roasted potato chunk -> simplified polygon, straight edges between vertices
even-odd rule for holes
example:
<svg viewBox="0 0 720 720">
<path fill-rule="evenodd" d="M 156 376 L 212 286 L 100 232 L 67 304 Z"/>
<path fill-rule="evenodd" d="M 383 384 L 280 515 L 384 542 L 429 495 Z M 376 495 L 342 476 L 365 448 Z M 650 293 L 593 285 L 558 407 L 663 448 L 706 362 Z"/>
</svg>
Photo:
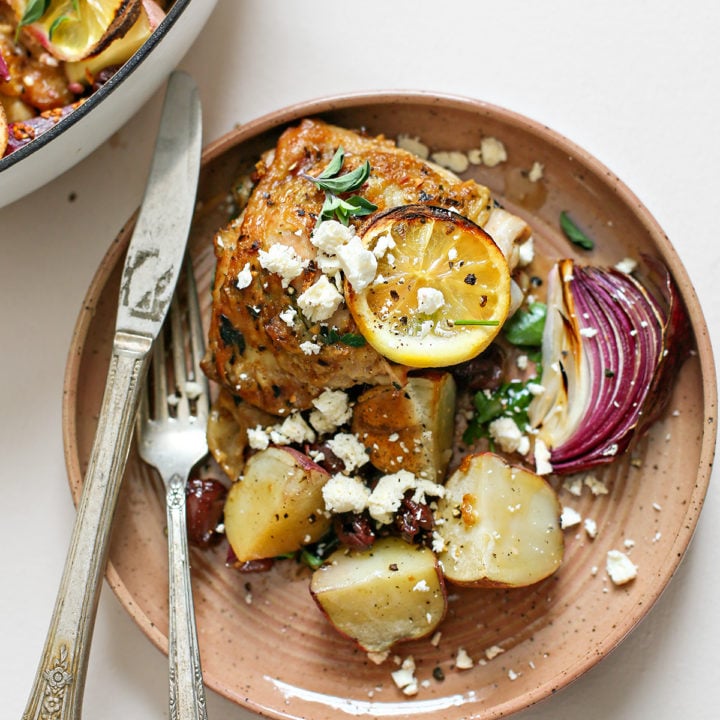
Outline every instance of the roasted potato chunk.
<svg viewBox="0 0 720 720">
<path fill-rule="evenodd" d="M 564 544 L 560 521 L 561 508 L 554 490 L 543 478 L 523 468 L 510 465 L 501 457 L 492 453 L 481 453 L 466 457 L 446 483 L 444 497 L 439 500 L 436 515 L 438 528 L 445 542 L 445 548 L 439 555 L 445 576 L 450 581 L 463 585 L 519 587 L 533 584 L 552 574 L 562 562 Z"/>
<path fill-rule="evenodd" d="M 407 543 L 399 538 L 389 537 L 378 540 L 370 549 L 359 551 L 337 550 L 313 575 L 310 588 L 313 598 L 337 630 L 356 641 L 365 651 L 380 653 L 389 650 L 398 641 L 421 638 L 433 632 L 444 616 L 446 608 L 446 595 L 443 579 L 434 553 L 429 549 Z"/>
<path fill-rule="evenodd" d="M 274 557 L 300 549 L 304 545 L 316 542 L 328 531 L 331 521 L 324 511 L 322 488 L 329 477 L 328 473 L 304 454 L 287 447 L 270 447 L 251 456 L 246 465 L 243 477 L 234 484 L 229 491 L 224 510 L 226 536 L 238 560 L 243 562 Z"/>
<path fill-rule="evenodd" d="M 352 430 L 368 450 L 371 463 L 382 472 L 391 473 L 403 469 L 436 482 L 444 477 L 452 452 L 456 394 L 455 381 L 450 373 L 430 371 L 423 374 L 410 377 L 405 387 L 377 386 L 366 391 L 359 397 L 353 412 Z"/>
</svg>

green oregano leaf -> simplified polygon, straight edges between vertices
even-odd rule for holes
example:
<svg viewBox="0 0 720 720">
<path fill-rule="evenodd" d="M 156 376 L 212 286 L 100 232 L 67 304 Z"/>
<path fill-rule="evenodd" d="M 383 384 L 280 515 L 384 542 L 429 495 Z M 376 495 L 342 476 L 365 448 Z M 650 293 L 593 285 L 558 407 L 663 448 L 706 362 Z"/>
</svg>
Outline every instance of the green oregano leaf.
<svg viewBox="0 0 720 720">
<path fill-rule="evenodd" d="M 59 25 L 60 25 L 67 20 L 71 19 L 70 16 L 63 14 L 55 19 L 51 25 L 48 32 L 48 39 L 52 41 L 55 32 Z"/>
<path fill-rule="evenodd" d="M 511 343 L 518 346 L 529 346 L 536 347 L 541 345 L 544 330 L 547 311 L 546 304 L 539 302 L 534 302 L 529 305 L 527 309 L 520 308 L 503 326 L 503 332 L 507 340 Z"/>
<path fill-rule="evenodd" d="M 362 165 L 343 175 L 339 174 L 342 168 L 345 156 L 344 151 L 341 145 L 337 150 L 327 167 L 316 177 L 305 174 L 301 175 L 313 183 L 320 189 L 325 191 L 325 198 L 318 221 L 335 219 L 347 226 L 351 217 L 360 217 L 368 215 L 377 209 L 375 205 L 366 199 L 355 195 L 348 198 L 341 198 L 337 195 L 351 192 L 360 188 L 367 180 L 371 171 L 370 163 L 366 160 Z"/>
<path fill-rule="evenodd" d="M 335 177 L 340 171 L 344 162 L 344 149 L 341 145 L 335 153 L 330 163 L 320 174 L 317 179 L 325 179 Z"/>
<path fill-rule="evenodd" d="M 45 14 L 50 4 L 50 0 L 29 0 L 22 17 L 18 23 L 16 31 L 16 39 L 21 28 L 37 21 Z"/>
<path fill-rule="evenodd" d="M 583 232 L 570 217 L 567 211 L 562 211 L 560 215 L 560 225 L 563 232 L 568 239 L 574 244 L 586 250 L 590 250 L 594 249 L 595 242 Z"/>
</svg>

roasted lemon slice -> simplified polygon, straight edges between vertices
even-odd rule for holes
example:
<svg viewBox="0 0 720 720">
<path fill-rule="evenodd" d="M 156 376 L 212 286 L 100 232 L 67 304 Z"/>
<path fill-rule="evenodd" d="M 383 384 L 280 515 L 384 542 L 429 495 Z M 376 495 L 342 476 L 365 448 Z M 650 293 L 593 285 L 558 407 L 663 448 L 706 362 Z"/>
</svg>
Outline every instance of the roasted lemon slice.
<svg viewBox="0 0 720 720">
<path fill-rule="evenodd" d="M 436 367 L 452 365 L 474 357 L 487 347 L 499 331 L 507 316 L 510 303 L 510 272 L 504 255 L 489 235 L 470 220 L 446 209 L 423 205 L 408 205 L 392 209 L 375 217 L 361 232 L 364 247 L 372 251 L 377 259 L 377 274 L 372 283 L 357 292 L 346 279 L 345 293 L 348 306 L 361 333 L 378 352 L 393 361 L 413 367 Z"/>
<path fill-rule="evenodd" d="M 46 8 L 38 18 L 34 12 L 31 3 L 15 0 L 14 6 L 23 24 L 43 45 L 54 56 L 63 61 L 77 61 L 100 52 L 118 37 L 122 37 L 137 20 L 142 8 L 142 0 L 50 0 Z"/>
</svg>

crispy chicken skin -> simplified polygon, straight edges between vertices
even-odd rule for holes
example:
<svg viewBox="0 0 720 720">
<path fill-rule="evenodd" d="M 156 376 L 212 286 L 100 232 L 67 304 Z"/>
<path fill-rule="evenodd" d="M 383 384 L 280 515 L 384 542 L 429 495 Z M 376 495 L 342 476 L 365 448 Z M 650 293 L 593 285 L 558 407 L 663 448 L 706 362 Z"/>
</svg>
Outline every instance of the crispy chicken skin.
<svg viewBox="0 0 720 720">
<path fill-rule="evenodd" d="M 372 169 L 369 179 L 358 192 L 382 210 L 401 205 L 420 202 L 453 209 L 482 226 L 487 222 L 493 208 L 489 190 L 473 181 L 462 181 L 427 163 L 381 136 L 371 137 L 309 119 L 283 132 L 274 151 L 267 153 L 256 167 L 257 183 L 242 214 L 218 233 L 214 241 L 217 261 L 208 349 L 203 365 L 206 374 L 239 398 L 277 415 L 310 408 L 313 399 L 327 389 L 344 389 L 361 384 L 405 383 L 406 369 L 386 361 L 368 343 L 356 348 L 337 339 L 345 335 L 359 333 L 344 302 L 324 325 L 308 321 L 297 307 L 297 298 L 322 275 L 313 261 L 317 252 L 310 240 L 325 194 L 302 174 L 317 176 L 328 165 L 339 145 L 345 149 L 344 173 L 369 160 Z M 279 275 L 261 268 L 258 253 L 277 243 L 287 245 L 310 264 L 285 288 Z M 238 276 L 249 268 L 253 278 L 248 286 L 238 289 Z M 279 316 L 291 306 L 298 312 L 291 324 Z M 309 342 L 320 349 L 307 355 L 300 345 Z"/>
</svg>

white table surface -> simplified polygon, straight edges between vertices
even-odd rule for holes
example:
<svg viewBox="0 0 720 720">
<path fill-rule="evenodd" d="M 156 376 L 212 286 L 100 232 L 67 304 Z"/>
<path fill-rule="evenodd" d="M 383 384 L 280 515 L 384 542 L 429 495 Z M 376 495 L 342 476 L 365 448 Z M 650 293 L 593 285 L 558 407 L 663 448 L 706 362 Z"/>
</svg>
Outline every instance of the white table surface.
<svg viewBox="0 0 720 720">
<path fill-rule="evenodd" d="M 436 90 L 480 98 L 525 114 L 568 136 L 604 162 L 638 194 L 671 238 L 694 281 L 718 350 L 720 335 L 720 244 L 717 215 L 720 186 L 720 86 L 717 35 L 720 24 L 720 4 L 712 0 L 582 3 L 571 0 L 516 2 L 372 0 L 352 4 L 328 1 L 220 0 L 214 16 L 180 65 L 198 80 L 204 107 L 204 133 L 207 142 L 242 122 L 296 101 L 343 92 L 386 88 Z M 140 201 L 163 93 L 158 93 L 133 120 L 86 160 L 54 182 L 0 211 L 0 394 L 2 470 L 0 544 L 0 693 L 3 718 L 20 718 L 39 658 L 75 514 L 67 484 L 62 448 L 61 401 L 66 354 L 85 291 L 112 238 Z M 612 655 L 558 695 L 516 716 L 525 720 L 565 718 L 647 720 L 708 719 L 720 717 L 719 598 L 720 490 L 716 471 L 691 549 L 671 584 L 649 616 Z M 84 717 L 117 720 L 167 718 L 166 660 L 131 621 L 106 585 L 102 592 L 85 694 Z M 210 719 L 246 720 L 254 716 L 211 692 L 207 701 Z"/>
</svg>

